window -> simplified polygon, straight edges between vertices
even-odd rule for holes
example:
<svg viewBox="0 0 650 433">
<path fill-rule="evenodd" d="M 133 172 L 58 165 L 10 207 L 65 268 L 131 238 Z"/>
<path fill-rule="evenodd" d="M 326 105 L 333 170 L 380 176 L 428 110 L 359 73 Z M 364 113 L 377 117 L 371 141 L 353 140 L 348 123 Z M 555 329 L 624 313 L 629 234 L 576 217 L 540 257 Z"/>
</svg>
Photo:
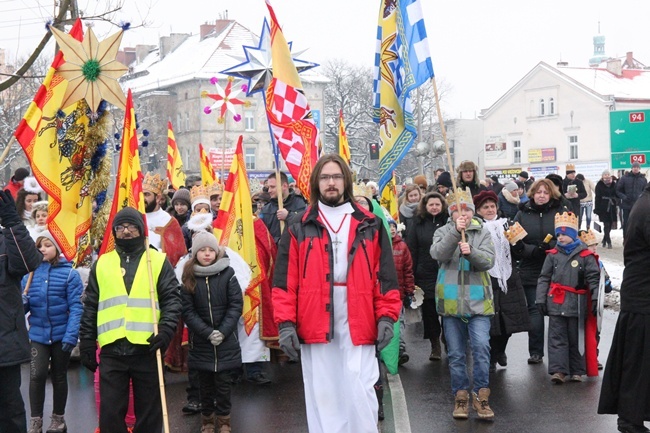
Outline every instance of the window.
<svg viewBox="0 0 650 433">
<path fill-rule="evenodd" d="M 245 130 L 248 131 L 255 131 L 255 118 L 254 114 L 256 114 L 252 111 L 248 110 L 244 112 L 245 126 Z"/>
<path fill-rule="evenodd" d="M 545 101 L 544 99 L 540 99 L 539 104 L 539 116 L 544 116 L 545 114 Z"/>
<path fill-rule="evenodd" d="M 554 98 L 550 98 L 549 101 L 549 115 L 554 115 L 555 113 L 555 105 Z"/>
<path fill-rule="evenodd" d="M 522 163 L 521 162 L 521 144 L 520 140 L 514 140 L 513 143 L 513 153 L 514 151 L 513 158 L 514 159 L 513 163 L 518 164 Z"/>
<path fill-rule="evenodd" d="M 578 136 L 572 135 L 573 136 L 569 136 L 569 159 L 572 160 L 576 160 L 579 158 L 578 153 Z"/>
<path fill-rule="evenodd" d="M 177 132 L 181 132 L 183 128 L 182 117 L 182 116 L 179 112 L 177 115 L 176 130 Z"/>
<path fill-rule="evenodd" d="M 245 151 L 245 159 L 246 169 L 249 170 L 254 170 L 256 169 L 256 165 L 255 148 L 246 148 Z"/>
<path fill-rule="evenodd" d="M 188 111 L 186 114 L 186 121 L 185 130 L 188 131 L 190 130 L 190 116 Z"/>
</svg>

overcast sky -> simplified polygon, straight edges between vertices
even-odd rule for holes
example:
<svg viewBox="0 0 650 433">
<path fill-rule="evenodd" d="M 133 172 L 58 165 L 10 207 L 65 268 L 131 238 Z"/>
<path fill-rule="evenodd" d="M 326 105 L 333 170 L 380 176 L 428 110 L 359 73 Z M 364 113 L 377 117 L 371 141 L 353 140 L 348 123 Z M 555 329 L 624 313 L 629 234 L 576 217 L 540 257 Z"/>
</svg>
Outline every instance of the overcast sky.
<svg viewBox="0 0 650 433">
<path fill-rule="evenodd" d="M 588 60 L 593 54 L 593 36 L 597 34 L 599 20 L 602 34 L 606 36 L 606 55 L 623 57 L 627 51 L 633 51 L 636 59 L 650 66 L 650 0 L 607 1 L 603 0 L 556 0 L 534 1 L 510 0 L 422 0 L 433 63 L 437 79 L 451 86 L 451 92 L 442 104 L 443 111 L 450 117 L 472 118 L 491 105 L 540 61 L 555 65 L 558 60 L 568 61 L 570 66 L 588 66 Z M 377 20 L 380 2 L 375 0 L 276 0 L 272 2 L 287 39 L 294 42 L 294 51 L 308 49 L 301 57 L 306 60 L 322 63 L 331 58 L 342 58 L 356 64 L 373 66 Z M 135 24 L 146 20 L 148 28 L 136 28 L 125 33 L 122 47 L 138 44 L 157 44 L 158 37 L 174 32 L 198 32 L 200 24 L 217 19 L 227 9 L 229 19 L 235 19 L 258 35 L 267 12 L 264 0 L 124 0 L 127 6 L 115 16 L 115 20 L 126 20 Z M 52 15 L 53 0 L 0 0 L 0 48 L 8 49 L 11 61 L 16 55 L 26 57 L 43 36 L 44 24 Z M 104 10 L 106 4 L 117 0 L 78 0 L 80 8 L 88 15 Z M 117 29 L 98 25 L 95 30 L 100 39 Z"/>
</svg>

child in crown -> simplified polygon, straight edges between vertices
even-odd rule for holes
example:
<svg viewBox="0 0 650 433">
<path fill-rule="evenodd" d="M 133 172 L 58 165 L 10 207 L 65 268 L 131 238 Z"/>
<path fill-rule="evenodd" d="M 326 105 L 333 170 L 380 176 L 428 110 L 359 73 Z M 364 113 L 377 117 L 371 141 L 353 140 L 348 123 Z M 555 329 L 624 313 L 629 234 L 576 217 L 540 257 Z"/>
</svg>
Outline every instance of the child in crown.
<svg viewBox="0 0 650 433">
<path fill-rule="evenodd" d="M 597 376 L 596 333 L 595 321 L 600 271 L 597 258 L 578 237 L 578 218 L 574 213 L 568 212 L 555 215 L 556 248 L 548 251 L 538 282 L 537 289 L 536 304 L 542 314 L 549 316 L 548 337 L 548 369 L 552 383 L 561 384 L 568 380 L 581 383 L 585 374 Z M 584 342 L 584 348 L 579 347 L 581 338 Z"/>
</svg>

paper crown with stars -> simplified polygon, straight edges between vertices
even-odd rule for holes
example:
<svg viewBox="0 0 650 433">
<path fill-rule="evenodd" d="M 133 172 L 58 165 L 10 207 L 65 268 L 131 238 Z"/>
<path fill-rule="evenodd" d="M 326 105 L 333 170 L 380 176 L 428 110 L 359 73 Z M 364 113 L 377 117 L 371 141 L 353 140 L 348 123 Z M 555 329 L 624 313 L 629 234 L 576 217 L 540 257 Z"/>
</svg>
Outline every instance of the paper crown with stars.
<svg viewBox="0 0 650 433">
<path fill-rule="evenodd" d="M 144 192 L 150 192 L 156 195 L 161 194 L 165 189 L 167 185 L 167 180 L 160 177 L 159 173 L 154 175 L 148 171 L 143 178 L 142 188 Z"/>
<path fill-rule="evenodd" d="M 513 223 L 508 229 L 504 231 L 504 235 L 508 241 L 511 245 L 515 245 L 519 241 L 526 237 L 527 233 L 524 228 L 518 222 Z"/>
<path fill-rule="evenodd" d="M 588 246 L 596 245 L 598 244 L 598 240 L 597 240 L 594 232 L 590 229 L 588 231 L 582 230 L 579 234 L 579 239 Z"/>
<path fill-rule="evenodd" d="M 214 195 L 221 195 L 223 191 L 222 184 L 217 181 L 214 182 L 208 186 L 208 193 L 209 197 L 210 197 Z"/>
<path fill-rule="evenodd" d="M 353 194 L 355 197 L 360 196 L 368 198 L 372 198 L 373 196 L 371 189 L 366 185 L 362 183 L 358 184 L 354 184 L 353 187 Z"/>
<path fill-rule="evenodd" d="M 464 191 L 462 188 L 456 188 L 456 191 L 450 191 L 447 196 L 446 200 L 449 205 L 449 212 L 452 213 L 460 208 L 464 207 L 473 211 L 475 211 L 475 207 L 470 190 L 467 187 Z"/>
</svg>

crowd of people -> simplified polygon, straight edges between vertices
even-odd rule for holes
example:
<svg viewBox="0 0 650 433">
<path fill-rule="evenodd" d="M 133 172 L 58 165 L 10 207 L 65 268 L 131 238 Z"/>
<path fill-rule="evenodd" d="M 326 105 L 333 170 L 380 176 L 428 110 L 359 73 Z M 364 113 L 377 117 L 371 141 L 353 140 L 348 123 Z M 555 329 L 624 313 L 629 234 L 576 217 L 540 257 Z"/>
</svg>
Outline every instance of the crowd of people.
<svg viewBox="0 0 650 433">
<path fill-rule="evenodd" d="M 611 233 L 620 223 L 626 237 L 632 229 L 637 243 L 650 238 L 636 220 L 646 217 L 631 211 L 639 197 L 650 197 L 638 164 L 618 181 L 606 170 L 595 186 L 567 164 L 566 179 L 554 174 L 536 180 L 523 170 L 516 179 L 479 178 L 477 165 L 463 160 L 454 180 L 449 172 L 439 169 L 431 185 L 422 174 L 402 189 L 397 215 L 390 215 L 381 204 L 375 182 L 355 182 L 348 166 L 337 154 L 321 156 L 311 175 L 308 202 L 283 173 L 270 175 L 264 182 L 250 181 L 258 263 L 267 278 L 260 284 L 257 318 L 245 323 L 242 317 L 249 301 L 250 264 L 230 248 L 220 246 L 213 230 L 223 191 L 219 182 L 204 186 L 199 178 L 188 176 L 185 187 L 173 191 L 159 175 L 146 173 L 143 183 L 146 217 L 133 208 L 123 208 L 111 222 L 116 249 L 99 257 L 89 269 L 76 268 L 65 258 L 47 226 L 48 202 L 26 168 L 17 169 L 0 197 L 2 268 L 0 272 L 0 345 L 13 349 L 0 352 L 0 408 L 0 432 L 66 432 L 67 370 L 72 350 L 78 345 L 81 363 L 94 372 L 99 432 L 161 432 L 163 421 L 157 351 L 161 354 L 167 372 L 188 373 L 187 404 L 179 410 L 187 414 L 201 414 L 201 433 L 230 433 L 231 389 L 243 378 L 261 386 L 269 384 L 266 362 L 299 362 L 302 369 L 309 432 L 377 432 L 377 421 L 383 419 L 381 362 L 389 364 L 391 339 L 400 334 L 395 361 L 400 367 L 410 361 L 403 335 L 405 313 L 417 307 L 422 315 L 423 337 L 431 343 L 430 362 L 438 362 L 445 356 L 449 364 L 454 419 L 468 419 L 471 407 L 480 419 L 492 420 L 490 373 L 508 365 L 507 344 L 513 333 L 528 332 L 529 365 L 546 364 L 552 383 L 582 382 L 585 375 L 595 376 L 602 367 L 597 358 L 599 286 L 612 290 L 602 263 L 598 260 L 595 230 L 602 231 L 602 247 L 612 248 Z M 600 412 L 619 414 L 619 431 L 643 433 L 643 408 L 637 403 L 641 415 L 618 409 L 626 400 L 601 400 Z M 627 352 L 622 361 L 608 360 L 605 387 L 619 392 L 627 364 L 640 363 Z M 644 295 L 636 295 L 640 301 L 617 327 L 615 345 L 621 352 L 626 345 L 622 334 L 643 318 Z M 30 362 L 29 423 L 20 392 L 20 363 Z M 45 384 L 49 370 L 53 388 L 51 424 L 44 429 Z"/>
</svg>

